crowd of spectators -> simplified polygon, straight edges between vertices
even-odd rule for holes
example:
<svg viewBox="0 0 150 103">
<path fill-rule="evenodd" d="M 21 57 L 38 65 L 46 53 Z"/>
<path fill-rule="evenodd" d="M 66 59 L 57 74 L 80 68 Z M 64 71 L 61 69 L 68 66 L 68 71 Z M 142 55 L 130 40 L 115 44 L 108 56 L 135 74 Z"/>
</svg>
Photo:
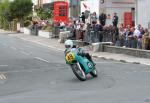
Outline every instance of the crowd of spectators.
<svg viewBox="0 0 150 103">
<path fill-rule="evenodd" d="M 71 18 L 69 23 L 67 22 L 60 21 L 54 22 L 53 26 L 58 28 L 59 26 L 59 29 L 68 30 L 70 31 L 72 35 L 71 39 L 76 39 L 84 41 L 91 43 L 100 42 L 111 42 L 116 46 L 132 48 L 145 49 L 150 50 L 150 34 L 147 28 L 144 28 L 140 25 L 138 25 L 134 27 L 129 25 L 125 26 L 122 24 L 118 25 L 118 21 L 119 17 L 118 18 L 117 13 L 114 13 L 114 15 L 112 18 L 112 25 L 106 25 L 106 23 L 107 17 L 105 13 L 101 13 L 98 17 L 97 14 L 95 12 L 91 14 L 88 16 L 83 12 L 82 12 L 80 17 L 78 18 Z M 45 24 L 41 22 L 41 25 L 45 25 Z M 89 17 L 91 18 L 88 18 Z"/>
<path fill-rule="evenodd" d="M 75 20 L 73 24 L 74 30 L 74 35 L 76 35 L 76 39 L 81 39 L 91 43 L 92 42 L 111 42 L 114 44 L 112 45 L 124 47 L 133 48 L 143 49 L 150 50 L 150 34 L 148 30 L 148 28 L 144 28 L 140 25 L 134 26 L 134 27 L 129 25 L 125 26 L 124 26 L 122 22 L 119 26 L 118 23 L 118 19 L 117 13 L 114 13 L 114 15 L 112 19 L 112 25 L 105 25 L 106 19 L 106 14 L 103 13 L 98 17 L 95 12 L 91 15 L 90 22 L 88 23 L 84 23 L 85 21 L 84 13 L 82 13 L 81 17 L 81 21 L 76 22 Z M 91 38 L 87 39 L 88 35 Z M 99 19 L 99 23 L 97 22 Z M 92 38 L 93 40 L 93 41 L 91 40 Z"/>
<path fill-rule="evenodd" d="M 122 46 L 131 48 L 146 49 L 150 49 L 150 34 L 147 28 L 144 28 L 140 25 L 135 26 L 137 27 L 132 27 L 129 25 L 124 28 L 122 24 L 119 28 L 119 31 L 118 40 L 116 40 L 118 43 L 119 44 L 115 43 L 119 46 Z"/>
</svg>

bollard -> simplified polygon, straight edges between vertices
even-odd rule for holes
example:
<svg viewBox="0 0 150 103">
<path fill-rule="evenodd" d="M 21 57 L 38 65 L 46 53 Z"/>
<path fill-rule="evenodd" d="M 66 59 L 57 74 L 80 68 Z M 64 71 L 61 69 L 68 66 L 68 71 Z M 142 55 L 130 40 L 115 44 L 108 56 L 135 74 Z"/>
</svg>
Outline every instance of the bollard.
<svg viewBox="0 0 150 103">
<path fill-rule="evenodd" d="M 92 43 L 92 46 L 93 52 L 99 52 L 100 47 L 100 43 Z"/>
<path fill-rule="evenodd" d="M 62 31 L 64 32 L 60 32 L 59 37 L 59 41 L 60 43 L 64 43 L 65 40 L 70 37 L 70 31 Z"/>
</svg>

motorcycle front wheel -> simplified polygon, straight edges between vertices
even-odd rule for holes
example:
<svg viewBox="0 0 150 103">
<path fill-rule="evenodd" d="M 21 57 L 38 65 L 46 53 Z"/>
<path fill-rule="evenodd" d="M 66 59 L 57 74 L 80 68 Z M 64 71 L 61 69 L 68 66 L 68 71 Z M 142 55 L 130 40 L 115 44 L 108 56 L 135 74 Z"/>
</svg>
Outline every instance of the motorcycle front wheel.
<svg viewBox="0 0 150 103">
<path fill-rule="evenodd" d="M 85 81 L 86 80 L 86 76 L 85 73 L 81 67 L 79 63 L 75 63 L 77 64 L 73 64 L 71 67 L 73 72 L 80 81 Z"/>
</svg>

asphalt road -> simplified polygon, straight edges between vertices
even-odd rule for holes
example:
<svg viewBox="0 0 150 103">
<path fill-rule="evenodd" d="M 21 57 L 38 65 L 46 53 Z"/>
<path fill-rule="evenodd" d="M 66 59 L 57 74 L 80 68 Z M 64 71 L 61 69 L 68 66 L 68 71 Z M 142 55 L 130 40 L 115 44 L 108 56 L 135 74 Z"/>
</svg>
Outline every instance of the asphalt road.
<svg viewBox="0 0 150 103">
<path fill-rule="evenodd" d="M 91 78 L 89 74 L 88 80 L 84 82 L 79 81 L 74 75 L 69 67 L 65 63 L 64 59 L 63 52 L 52 49 L 45 47 L 36 44 L 11 37 L 6 34 L 1 33 L 0 36 L 0 103 L 150 103 L 150 66 L 148 66 L 137 64 L 123 63 L 115 61 L 108 60 L 104 60 L 97 58 L 94 59 L 97 64 L 96 67 L 99 73 L 98 78 Z"/>
</svg>

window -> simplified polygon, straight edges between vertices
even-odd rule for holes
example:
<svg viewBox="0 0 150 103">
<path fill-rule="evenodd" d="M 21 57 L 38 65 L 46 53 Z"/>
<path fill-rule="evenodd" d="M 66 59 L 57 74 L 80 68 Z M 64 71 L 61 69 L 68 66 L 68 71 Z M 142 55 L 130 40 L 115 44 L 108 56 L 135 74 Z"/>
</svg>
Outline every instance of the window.
<svg viewBox="0 0 150 103">
<path fill-rule="evenodd" d="M 59 16 L 67 16 L 67 7 L 65 6 L 60 6 L 59 9 Z"/>
</svg>

